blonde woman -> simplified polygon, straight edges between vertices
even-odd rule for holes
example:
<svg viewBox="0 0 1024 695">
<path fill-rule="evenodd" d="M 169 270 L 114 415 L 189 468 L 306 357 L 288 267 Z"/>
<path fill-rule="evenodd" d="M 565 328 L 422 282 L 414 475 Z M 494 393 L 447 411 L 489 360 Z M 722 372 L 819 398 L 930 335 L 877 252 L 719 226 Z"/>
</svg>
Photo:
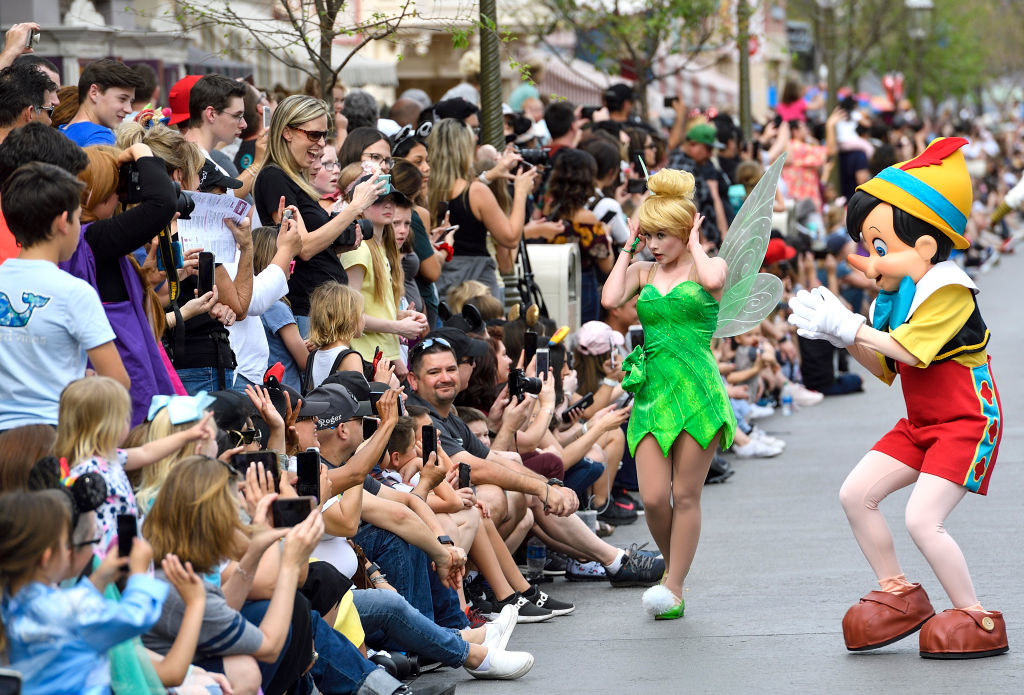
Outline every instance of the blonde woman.
<svg viewBox="0 0 1024 695">
<path fill-rule="evenodd" d="M 466 280 L 478 280 L 486 285 L 493 296 L 500 297 L 496 262 L 487 251 L 487 238 L 489 233 L 497 246 L 515 250 L 518 246 L 525 220 L 527 198 L 533 188 L 537 172 L 535 167 L 514 176 L 514 195 L 510 213 L 504 212 L 488 185 L 474 175 L 475 137 L 470 127 L 461 121 L 445 119 L 438 122 L 432 130 L 428 140 L 430 176 L 428 184 L 428 212 L 433 220 L 443 220 L 442 207 L 446 203 L 449 223 L 459 227 L 454 236 L 454 257 L 446 263 L 436 284 L 439 296 L 444 296 L 450 286 Z M 502 158 L 505 163 L 517 161 L 513 158 Z"/>
<path fill-rule="evenodd" d="M 293 95 L 281 101 L 273 113 L 265 158 L 258 164 L 259 170 L 253 190 L 257 211 L 261 220 L 279 222 L 285 206 L 296 206 L 306 229 L 302 237 L 302 249 L 289 282 L 288 298 L 301 334 L 306 338 L 309 334 L 310 297 L 317 287 L 327 281 L 347 283 L 347 275 L 338 258 L 337 252 L 356 249 L 363 239 L 357 228 L 355 246 L 338 249 L 333 247 L 338 238 L 377 197 L 384 189 L 384 183 L 370 180 L 354 189 L 350 205 L 333 217 L 319 205 L 320 194 L 310 181 L 310 169 L 321 157 L 331 125 L 330 109 L 322 100 L 302 95 Z"/>
<path fill-rule="evenodd" d="M 651 196 L 640 205 L 639 224 L 633 223 L 627 246 L 621 251 L 601 293 L 604 307 L 620 307 L 639 294 L 637 312 L 645 332 L 645 344 L 636 348 L 624 362 L 623 388 L 636 395 L 626 439 L 636 460 L 639 485 L 649 529 L 663 555 L 668 570 L 661 583 L 644 593 L 644 607 L 657 619 L 677 619 L 683 616 L 682 588 L 698 544 L 701 523 L 700 496 L 716 445 L 729 446 L 737 426 L 709 344 L 716 324 L 727 268 L 723 258 L 709 258 L 700 243 L 700 217 L 693 202 L 694 178 L 690 173 L 665 169 L 648 179 Z M 655 261 L 631 263 L 633 255 L 646 246 Z"/>
</svg>

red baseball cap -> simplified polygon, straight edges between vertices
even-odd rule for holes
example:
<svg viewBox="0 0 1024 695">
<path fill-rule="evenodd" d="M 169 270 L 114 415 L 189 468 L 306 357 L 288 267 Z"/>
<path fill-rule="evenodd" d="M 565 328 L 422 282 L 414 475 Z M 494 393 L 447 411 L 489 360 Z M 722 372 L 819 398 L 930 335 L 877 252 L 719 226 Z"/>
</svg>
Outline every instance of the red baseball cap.
<svg viewBox="0 0 1024 695">
<path fill-rule="evenodd" d="M 763 264 L 767 266 L 778 262 L 792 259 L 797 253 L 795 248 L 785 243 L 784 239 L 778 238 L 773 238 L 769 240 Z"/>
<path fill-rule="evenodd" d="M 203 77 L 202 75 L 187 75 L 172 86 L 168 93 L 168 101 L 171 112 L 169 121 L 169 125 L 174 125 L 189 120 L 189 104 L 190 92 L 195 83 Z"/>
</svg>

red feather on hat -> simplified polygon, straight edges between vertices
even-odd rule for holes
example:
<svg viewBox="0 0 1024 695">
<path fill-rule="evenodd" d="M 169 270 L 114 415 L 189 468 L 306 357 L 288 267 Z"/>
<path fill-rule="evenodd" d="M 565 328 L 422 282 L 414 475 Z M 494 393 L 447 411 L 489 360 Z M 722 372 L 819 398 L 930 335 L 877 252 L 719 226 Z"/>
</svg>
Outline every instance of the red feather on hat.
<svg viewBox="0 0 1024 695">
<path fill-rule="evenodd" d="M 917 157 L 897 167 L 904 171 L 912 169 L 936 165 L 940 165 L 944 159 L 969 142 L 965 138 L 951 137 L 934 142 L 930 145 Z"/>
</svg>

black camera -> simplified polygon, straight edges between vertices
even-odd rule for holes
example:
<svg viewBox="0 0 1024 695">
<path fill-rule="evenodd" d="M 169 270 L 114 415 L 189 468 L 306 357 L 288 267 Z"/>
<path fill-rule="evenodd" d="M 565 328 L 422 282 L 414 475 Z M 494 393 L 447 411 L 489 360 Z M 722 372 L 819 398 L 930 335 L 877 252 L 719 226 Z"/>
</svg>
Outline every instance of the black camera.
<svg viewBox="0 0 1024 695">
<path fill-rule="evenodd" d="M 510 370 L 508 382 L 508 392 L 510 397 L 514 397 L 520 401 L 529 393 L 535 395 L 539 394 L 542 388 L 542 383 L 540 379 L 535 377 L 527 377 L 523 369 L 514 369 Z"/>
<path fill-rule="evenodd" d="M 174 181 L 176 196 L 176 211 L 180 217 L 177 218 L 186 220 L 190 219 L 191 212 L 195 210 L 195 203 L 191 195 L 187 192 L 181 189 L 180 185 Z"/>
<path fill-rule="evenodd" d="M 548 166 L 550 159 L 550 154 L 548 150 L 540 148 L 533 149 L 520 149 L 519 153 L 525 163 L 535 166 Z"/>
<path fill-rule="evenodd" d="M 363 240 L 372 238 L 374 232 L 372 222 L 366 219 L 361 218 L 352 222 L 335 240 L 332 245 L 332 252 L 339 253 L 349 250 L 355 245 L 357 236 L 356 232 L 357 228 L 361 230 Z"/>
<path fill-rule="evenodd" d="M 142 195 L 139 169 L 135 160 L 122 165 L 119 169 L 119 176 L 117 192 L 119 202 L 123 205 L 137 204 L 142 202 Z M 176 211 L 179 215 L 179 219 L 190 219 L 190 214 L 195 208 L 195 204 L 190 194 L 182 190 L 178 182 L 173 182 L 176 199 Z"/>
</svg>

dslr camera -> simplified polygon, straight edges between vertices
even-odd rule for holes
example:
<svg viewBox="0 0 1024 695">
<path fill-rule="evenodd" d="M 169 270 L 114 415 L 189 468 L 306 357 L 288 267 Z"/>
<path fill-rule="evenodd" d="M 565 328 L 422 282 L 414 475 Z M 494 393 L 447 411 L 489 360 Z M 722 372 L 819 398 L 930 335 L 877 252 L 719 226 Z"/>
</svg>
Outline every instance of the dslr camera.
<svg viewBox="0 0 1024 695">
<path fill-rule="evenodd" d="M 357 228 L 361 230 L 363 240 L 371 238 L 374 232 L 373 227 L 373 223 L 368 220 L 363 218 L 359 218 L 351 223 L 335 240 L 331 247 L 332 252 L 337 254 L 348 250 L 355 245 L 357 236 L 356 233 Z"/>
<path fill-rule="evenodd" d="M 508 390 L 510 397 L 515 397 L 518 401 L 522 401 L 526 394 L 538 395 L 542 388 L 542 383 L 539 378 L 526 376 L 525 371 L 519 368 L 510 370 L 508 382 Z"/>
<path fill-rule="evenodd" d="M 548 166 L 550 162 L 550 154 L 548 150 L 541 148 L 529 148 L 525 149 L 520 149 L 519 153 L 525 163 L 535 166 Z"/>
<path fill-rule="evenodd" d="M 117 192 L 120 204 L 137 204 L 142 202 L 142 195 L 139 170 L 136 162 L 132 161 L 122 165 L 119 169 L 119 178 Z M 195 208 L 195 204 L 190 194 L 182 190 L 178 182 L 173 182 L 176 196 L 176 211 L 181 219 L 190 219 L 190 214 Z"/>
</svg>

